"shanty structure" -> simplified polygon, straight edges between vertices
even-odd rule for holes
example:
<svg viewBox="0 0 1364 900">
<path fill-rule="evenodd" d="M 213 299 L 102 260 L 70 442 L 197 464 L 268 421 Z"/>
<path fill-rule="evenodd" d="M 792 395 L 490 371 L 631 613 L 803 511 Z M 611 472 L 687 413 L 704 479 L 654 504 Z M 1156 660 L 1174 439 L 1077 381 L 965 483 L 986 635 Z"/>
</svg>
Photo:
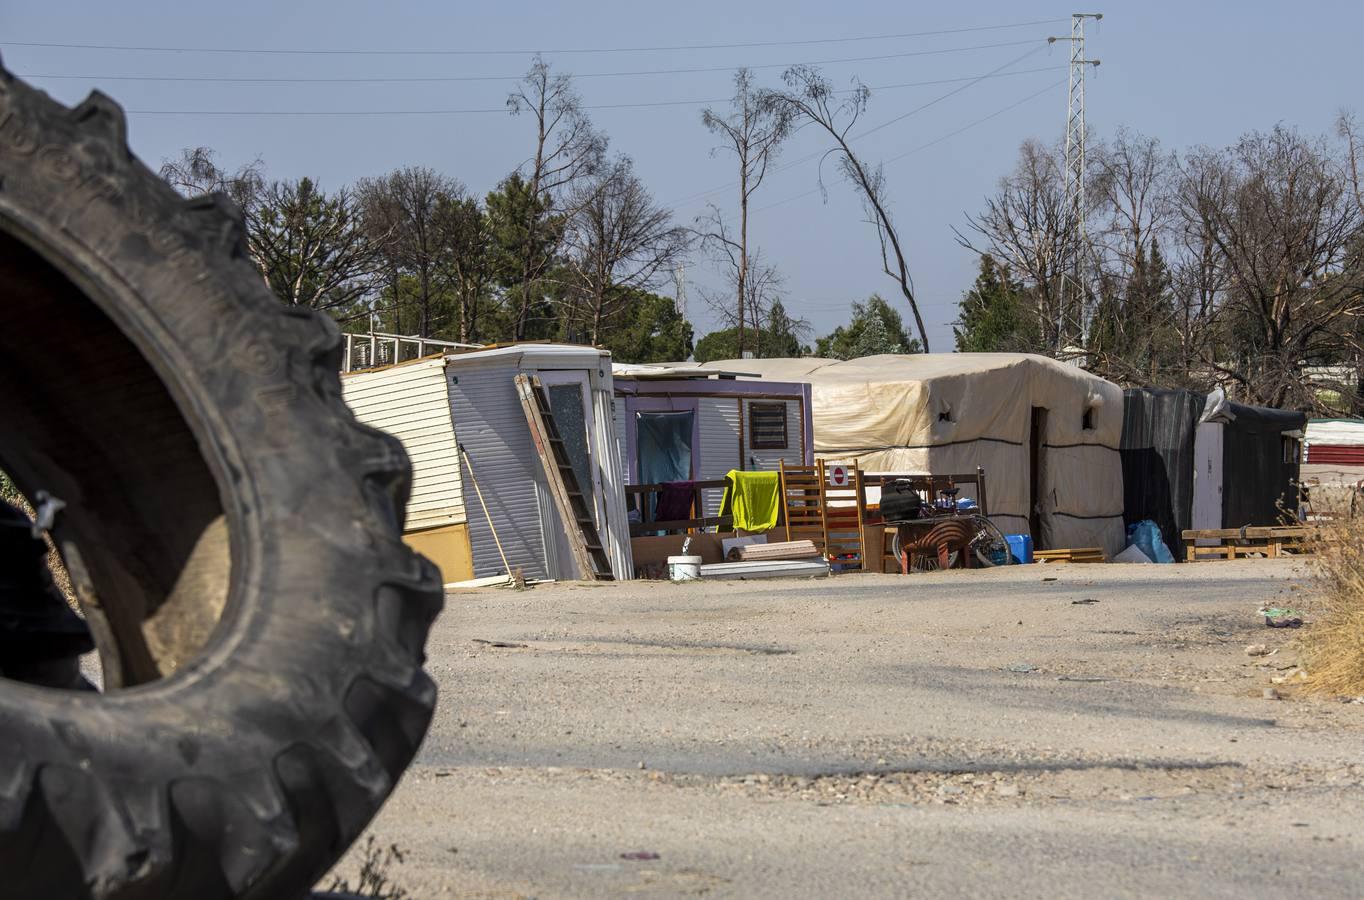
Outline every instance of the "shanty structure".
<svg viewBox="0 0 1364 900">
<path fill-rule="evenodd" d="M 1124 549 L 1122 472 L 1118 448 L 1123 416 L 1122 388 L 1083 370 L 1037 355 L 993 353 L 881 355 L 843 361 L 818 358 L 735 360 L 703 364 L 714 369 L 754 373 L 766 381 L 804 382 L 811 385 L 814 455 L 827 461 L 856 460 L 863 472 L 943 475 L 985 469 L 989 479 L 990 517 L 1006 533 L 1030 534 L 1041 548 L 1103 547 L 1110 556 Z"/>
<path fill-rule="evenodd" d="M 1174 553 L 1182 544 L 1182 532 L 1192 528 L 1197 530 L 1279 525 L 1296 507 L 1305 414 L 1229 402 L 1220 389 L 1208 394 L 1186 390 L 1139 388 L 1125 391 L 1121 453 L 1123 465 L 1125 518 L 1128 524 L 1146 519 L 1157 522 L 1167 547 Z"/>
<path fill-rule="evenodd" d="M 1307 416 L 1301 412 L 1246 405 L 1230 401 L 1220 387 L 1209 394 L 1195 434 L 1194 467 L 1195 471 L 1192 526 L 1196 530 L 1279 524 L 1297 515 L 1302 443 Z"/>
<path fill-rule="evenodd" d="M 681 363 L 644 365 L 616 364 L 614 370 L 616 433 L 623 469 L 630 485 L 720 480 L 731 470 L 776 470 L 780 463 L 805 466 L 812 462 L 813 446 L 810 384 L 767 380 L 752 374 L 741 381 L 740 373 Z M 696 513 L 702 516 L 717 516 L 723 489 L 715 488 L 700 491 L 704 508 Z"/>
<path fill-rule="evenodd" d="M 359 420 L 399 437 L 413 462 L 414 478 L 407 522 L 406 541 L 441 565 L 447 583 L 520 571 L 529 579 L 572 579 L 586 577 L 575 562 L 567 528 L 575 526 L 562 520 L 530 429 L 514 377 L 534 374 L 543 388 L 579 487 L 595 516 L 595 524 L 616 579 L 634 577 L 613 411 L 613 380 L 609 353 L 592 347 L 550 344 L 517 344 L 504 347 L 452 352 L 381 368 L 343 374 L 343 395 Z"/>
<path fill-rule="evenodd" d="M 1314 480 L 1322 484 L 1355 484 L 1364 479 L 1364 419 L 1311 419 L 1305 425 L 1305 455 L 1302 474 L 1305 480 Z"/>
</svg>

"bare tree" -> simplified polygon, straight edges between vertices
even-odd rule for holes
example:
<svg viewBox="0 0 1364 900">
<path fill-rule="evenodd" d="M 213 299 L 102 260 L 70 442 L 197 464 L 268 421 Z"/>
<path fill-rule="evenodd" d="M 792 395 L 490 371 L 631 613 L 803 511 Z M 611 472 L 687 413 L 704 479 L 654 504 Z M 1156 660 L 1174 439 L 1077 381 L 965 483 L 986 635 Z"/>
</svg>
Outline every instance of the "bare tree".
<svg viewBox="0 0 1364 900">
<path fill-rule="evenodd" d="M 1344 153 L 1344 171 L 1354 203 L 1364 215 L 1364 185 L 1361 181 L 1361 155 L 1364 155 L 1364 135 L 1354 113 L 1349 111 L 1341 111 L 1337 119 L 1336 129 L 1338 137 L 1345 142 Z"/>
<path fill-rule="evenodd" d="M 1175 168 L 1175 157 L 1162 149 L 1159 141 L 1120 127 L 1110 143 L 1095 142 L 1089 155 L 1088 194 L 1091 203 L 1082 270 L 1088 275 L 1082 287 L 1099 299 L 1084 323 L 1090 368 L 1114 380 L 1132 383 L 1149 383 L 1157 370 L 1176 352 L 1176 309 L 1171 297 L 1171 274 L 1160 247 L 1168 249 L 1174 210 L 1170 197 L 1170 181 Z"/>
<path fill-rule="evenodd" d="M 263 161 L 258 158 L 232 171 L 218 165 L 215 151 L 208 147 L 184 148 L 178 159 L 164 159 L 159 170 L 160 177 L 185 196 L 194 197 L 214 193 L 223 193 L 245 211 L 252 209 L 255 200 L 265 186 Z"/>
<path fill-rule="evenodd" d="M 725 138 L 724 150 L 734 153 L 739 168 L 739 225 L 737 233 L 731 237 L 704 231 L 703 240 L 711 245 L 726 244 L 725 255 L 731 260 L 735 286 L 735 321 L 738 328 L 737 340 L 740 357 L 746 348 L 745 331 L 749 272 L 752 262 L 748 239 L 748 218 L 750 198 L 763 182 L 769 166 L 790 130 L 791 116 L 782 105 L 773 102 L 772 94 L 756 89 L 750 69 L 740 68 L 735 75 L 735 90 L 729 114 L 723 116 L 708 108 L 702 111 L 702 123 L 713 133 Z"/>
<path fill-rule="evenodd" d="M 274 182 L 262 189 L 257 196 L 251 237 L 265 281 L 285 303 L 341 313 L 369 296 L 375 286 L 379 257 L 378 247 L 366 232 L 354 194 L 344 187 L 329 196 L 307 177 L 297 181 Z"/>
<path fill-rule="evenodd" d="M 1005 266 L 1012 276 L 1021 280 L 1029 297 L 1043 343 L 1059 353 L 1078 337 L 1079 327 L 1064 307 L 1063 279 L 1071 272 L 1075 240 L 1073 220 L 1066 202 L 1061 170 L 1055 153 L 1036 141 L 1025 141 L 1020 149 L 1020 158 L 1014 172 L 1002 179 L 994 196 L 987 199 L 985 210 L 976 217 L 967 216 L 968 227 L 977 234 L 975 240 L 957 231 L 958 243 L 980 254 L 990 256 Z"/>
<path fill-rule="evenodd" d="M 514 114 L 528 114 L 536 125 L 535 152 L 518 170 L 523 172 L 531 202 L 524 206 L 524 246 L 535 249 L 547 229 L 546 220 L 554 216 L 572 214 L 564 205 L 578 185 L 595 174 L 602 165 L 607 145 L 607 138 L 593 127 L 567 74 L 551 74 L 549 65 L 537 55 L 529 72 L 507 99 L 507 107 Z M 520 258 L 514 315 L 514 335 L 517 340 L 525 338 L 527 324 L 548 265 L 555 255 L 528 251 Z"/>
<path fill-rule="evenodd" d="M 363 179 L 358 183 L 357 190 L 367 230 L 383 255 L 385 273 L 395 310 L 395 328 L 402 329 L 403 277 L 411 278 L 417 321 L 410 328 L 416 336 L 430 337 L 435 326 L 440 291 L 443 286 L 441 262 L 444 251 L 444 237 L 441 233 L 438 211 L 446 199 L 465 195 L 460 182 L 424 167 L 405 167 L 378 179 Z"/>
<path fill-rule="evenodd" d="M 1094 170 L 1090 175 L 1089 193 L 1093 196 L 1100 216 L 1099 228 L 1094 229 L 1102 250 L 1125 277 L 1129 276 L 1138 257 L 1150 254 L 1152 242 L 1167 232 L 1175 213 L 1171 200 L 1169 181 L 1175 170 L 1175 157 L 1162 149 L 1159 140 L 1119 127 L 1111 143 L 1100 143 L 1091 150 L 1089 156 Z"/>
<path fill-rule="evenodd" d="M 265 187 L 263 160 L 258 158 L 231 171 L 217 164 L 217 153 L 209 147 L 184 148 L 177 159 L 163 159 L 158 175 L 187 198 L 216 193 L 224 194 L 236 204 L 244 218 L 247 234 L 248 252 L 258 268 L 263 268 L 259 248 L 253 243 L 254 219 L 257 201 Z"/>
<path fill-rule="evenodd" d="M 882 166 L 869 164 L 855 153 L 850 142 L 850 134 L 866 108 L 871 93 L 869 88 L 855 80 L 853 89 L 842 99 L 817 68 L 799 64 L 790 68 L 782 76 L 789 90 L 773 95 L 774 101 L 794 118 L 815 124 L 834 141 L 835 147 L 831 152 L 837 156 L 839 169 L 861 198 L 867 222 L 875 228 L 879 243 L 883 272 L 895 280 L 914 317 L 923 351 L 928 353 L 929 343 L 926 330 L 916 298 L 901 239 L 890 215 L 887 188 Z"/>
<path fill-rule="evenodd" d="M 1364 212 L 1354 200 L 1341 165 L 1322 142 L 1310 141 L 1280 126 L 1269 133 L 1250 133 L 1225 151 L 1198 150 L 1183 165 L 1179 200 L 1186 228 L 1205 235 L 1226 282 L 1216 305 L 1218 343 L 1204 354 L 1204 363 L 1234 382 L 1245 397 L 1270 406 L 1318 407 L 1317 388 L 1306 374 L 1304 366 L 1359 357 L 1358 323 L 1364 311 L 1364 242 L 1361 235 Z"/>
<path fill-rule="evenodd" d="M 670 211 L 656 205 L 644 185 L 634 173 L 631 159 L 622 156 L 581 187 L 571 203 L 574 211 L 565 236 L 571 273 L 569 321 L 582 329 L 583 337 L 593 345 L 601 343 L 603 327 L 621 311 L 632 291 L 650 289 L 688 249 L 690 232 L 673 224 Z"/>
<path fill-rule="evenodd" d="M 784 279 L 775 266 L 765 262 L 760 248 L 745 253 L 718 206 L 711 204 L 708 213 L 699 218 L 702 248 L 710 253 L 724 280 L 725 290 L 717 291 L 700 288 L 700 296 L 724 327 L 735 329 L 737 357 L 741 359 L 746 350 L 760 359 L 766 351 L 764 336 L 771 333 L 773 310 L 780 310 L 779 323 L 783 332 L 799 338 L 808 335 L 810 324 L 803 319 L 790 319 L 780 304 Z M 740 350 L 737 340 L 741 334 L 752 335 Z M 733 299 L 739 294 L 741 277 L 743 302 L 736 304 Z"/>
</svg>

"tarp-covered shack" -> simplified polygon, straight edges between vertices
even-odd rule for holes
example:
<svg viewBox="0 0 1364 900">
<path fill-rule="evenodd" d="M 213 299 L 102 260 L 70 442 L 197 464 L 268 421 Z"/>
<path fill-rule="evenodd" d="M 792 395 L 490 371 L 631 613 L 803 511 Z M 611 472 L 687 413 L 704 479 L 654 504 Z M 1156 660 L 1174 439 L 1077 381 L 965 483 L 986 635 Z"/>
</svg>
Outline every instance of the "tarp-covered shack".
<svg viewBox="0 0 1364 900">
<path fill-rule="evenodd" d="M 1042 548 L 1102 547 L 1111 555 L 1124 548 L 1122 471 L 1118 450 L 1123 414 L 1122 388 L 1083 370 L 1037 355 L 993 353 L 881 355 L 845 361 L 813 358 L 728 360 L 705 364 L 716 368 L 756 373 L 766 380 L 808 382 L 812 388 L 815 456 L 829 460 L 857 460 L 862 469 L 870 472 L 948 474 L 973 472 L 978 465 L 987 471 L 990 515 L 1005 533 L 1030 533 Z"/>
<path fill-rule="evenodd" d="M 1232 403 L 1220 388 L 1210 393 L 1196 432 L 1193 529 L 1239 528 L 1248 525 L 1274 525 L 1296 515 L 1302 444 L 1307 417 L 1305 413 Z"/>
<path fill-rule="evenodd" d="M 1307 417 L 1301 413 L 1229 402 L 1221 390 L 1206 394 L 1187 390 L 1131 389 L 1125 391 L 1122 449 L 1126 522 L 1155 520 L 1169 549 L 1179 548 L 1184 530 L 1276 525 L 1295 508 L 1302 432 Z"/>
</svg>

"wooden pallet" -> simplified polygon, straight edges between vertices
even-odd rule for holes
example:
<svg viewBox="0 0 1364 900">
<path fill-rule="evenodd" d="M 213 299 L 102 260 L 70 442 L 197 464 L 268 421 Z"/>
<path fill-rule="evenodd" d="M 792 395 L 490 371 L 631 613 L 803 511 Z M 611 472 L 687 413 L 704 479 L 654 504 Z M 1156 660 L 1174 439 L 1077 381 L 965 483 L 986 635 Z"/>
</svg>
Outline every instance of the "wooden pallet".
<svg viewBox="0 0 1364 900">
<path fill-rule="evenodd" d="M 814 466 L 787 466 L 784 461 L 779 461 L 780 486 L 787 541 L 810 540 L 822 556 L 847 568 L 864 568 L 863 527 L 865 505 L 860 487 L 860 476 L 855 463 L 848 464 L 849 481 L 847 487 L 837 488 L 828 485 L 826 465 L 821 461 Z"/>
<path fill-rule="evenodd" d="M 1034 561 L 1040 563 L 1081 563 L 1090 564 L 1107 562 L 1103 548 L 1070 548 L 1068 549 L 1037 550 L 1033 552 Z"/>
<path fill-rule="evenodd" d="M 1311 539 L 1317 536 L 1319 530 L 1312 526 L 1250 526 L 1243 528 L 1205 529 L 1191 529 L 1182 531 L 1186 562 L 1244 558 L 1252 556 L 1274 557 L 1311 555 Z"/>
<path fill-rule="evenodd" d="M 824 516 L 819 470 L 813 466 L 787 466 L 784 460 L 779 462 L 779 473 L 786 541 L 811 540 L 822 555 L 825 551 Z"/>
<path fill-rule="evenodd" d="M 865 504 L 859 469 L 855 461 L 844 465 L 848 472 L 848 483 L 843 488 L 830 485 L 825 464 L 821 459 L 818 465 L 824 512 L 824 551 L 830 562 L 838 564 L 843 570 L 866 569 L 866 554 L 863 544 L 863 531 Z"/>
<path fill-rule="evenodd" d="M 610 562 L 598 532 L 593 507 L 581 490 L 550 407 L 548 397 L 538 377 L 518 374 L 514 378 L 536 451 L 564 525 L 570 547 L 582 579 L 614 580 Z"/>
</svg>

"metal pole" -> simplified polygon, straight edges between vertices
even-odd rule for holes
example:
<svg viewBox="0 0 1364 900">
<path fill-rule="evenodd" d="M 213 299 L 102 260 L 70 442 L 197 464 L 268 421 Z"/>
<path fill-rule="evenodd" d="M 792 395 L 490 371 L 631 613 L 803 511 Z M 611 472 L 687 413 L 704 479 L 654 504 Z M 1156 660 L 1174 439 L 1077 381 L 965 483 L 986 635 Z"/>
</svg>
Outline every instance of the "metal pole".
<svg viewBox="0 0 1364 900">
<path fill-rule="evenodd" d="M 495 525 L 487 507 L 476 477 L 471 459 L 464 445 L 460 442 L 458 449 L 469 468 L 470 479 L 473 484 L 481 507 L 487 521 L 505 571 L 508 576 L 513 574 L 497 533 Z"/>
</svg>

